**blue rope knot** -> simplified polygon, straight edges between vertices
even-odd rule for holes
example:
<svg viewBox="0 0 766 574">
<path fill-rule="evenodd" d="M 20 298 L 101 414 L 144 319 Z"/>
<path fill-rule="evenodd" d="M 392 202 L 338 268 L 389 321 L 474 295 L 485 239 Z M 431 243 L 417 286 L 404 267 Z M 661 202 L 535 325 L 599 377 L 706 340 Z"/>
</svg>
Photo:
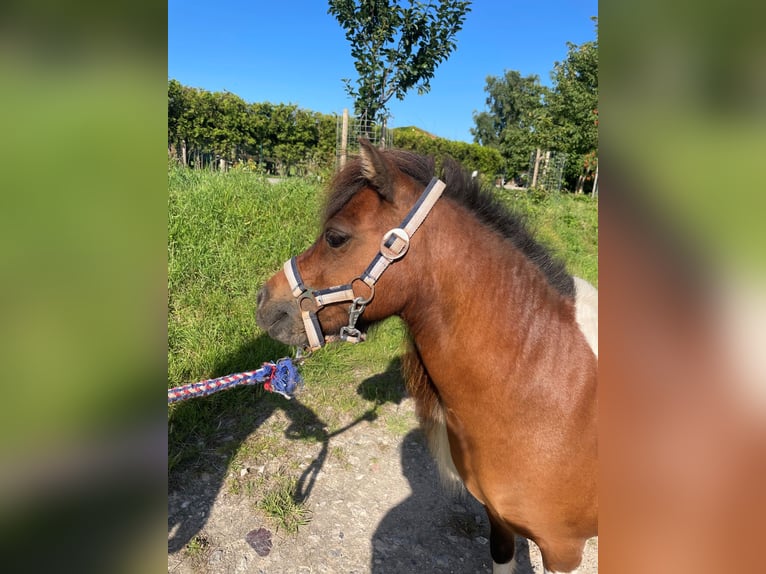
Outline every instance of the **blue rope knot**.
<svg viewBox="0 0 766 574">
<path fill-rule="evenodd" d="M 274 392 L 282 395 L 289 399 L 293 396 L 298 387 L 303 385 L 303 381 L 295 366 L 289 358 L 278 359 L 276 364 L 270 364 L 273 370 L 264 384 L 264 389 L 270 392 Z"/>
</svg>

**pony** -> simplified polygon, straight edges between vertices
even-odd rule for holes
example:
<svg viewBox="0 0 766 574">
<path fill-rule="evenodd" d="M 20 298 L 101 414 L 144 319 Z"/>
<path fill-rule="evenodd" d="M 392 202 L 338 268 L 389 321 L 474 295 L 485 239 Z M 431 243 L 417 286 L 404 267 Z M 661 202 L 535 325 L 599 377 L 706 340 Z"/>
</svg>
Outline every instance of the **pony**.
<svg viewBox="0 0 766 574">
<path fill-rule="evenodd" d="M 349 161 L 331 180 L 320 233 L 313 246 L 290 260 L 257 292 L 257 324 L 273 338 L 289 345 L 317 348 L 332 340 L 361 341 L 371 325 L 392 315 L 399 316 L 407 326 L 411 346 L 403 361 L 403 373 L 421 425 L 443 476 L 457 478 L 485 508 L 490 526 L 490 547 L 494 574 L 514 572 L 514 535 L 526 536 L 539 546 L 546 572 L 573 572 L 579 566 L 586 539 L 597 535 L 597 290 L 585 281 L 571 276 L 532 236 L 521 217 L 507 210 L 451 159 L 443 162 L 444 181 L 434 177 L 434 159 L 401 150 L 382 150 L 361 139 L 359 156 Z"/>
</svg>

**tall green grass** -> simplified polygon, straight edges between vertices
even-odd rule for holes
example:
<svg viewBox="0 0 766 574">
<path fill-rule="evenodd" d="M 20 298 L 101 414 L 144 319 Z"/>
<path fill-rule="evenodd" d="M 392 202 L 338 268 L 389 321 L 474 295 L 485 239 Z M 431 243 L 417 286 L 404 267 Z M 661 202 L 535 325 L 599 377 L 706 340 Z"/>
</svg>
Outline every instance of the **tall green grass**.
<svg viewBox="0 0 766 574">
<path fill-rule="evenodd" d="M 298 180 L 289 180 L 274 186 L 256 175 L 240 172 L 223 173 L 173 169 L 169 171 L 168 328 L 169 378 L 171 382 L 185 381 L 215 372 L 223 357 L 236 355 L 236 350 L 258 333 L 254 316 L 256 290 L 273 274 L 288 257 L 305 249 L 316 233 L 316 215 L 319 203 L 319 189 Z M 234 360 L 233 369 L 252 367 L 239 360 Z"/>
<path fill-rule="evenodd" d="M 291 354 L 291 349 L 269 338 L 258 329 L 255 320 L 257 290 L 289 257 L 306 249 L 316 237 L 323 191 L 319 184 L 291 178 L 273 186 L 258 175 L 240 172 L 219 173 L 173 168 L 169 169 L 168 308 L 168 387 L 260 367 L 261 363 Z M 333 345 L 314 355 L 300 370 L 311 393 L 301 401 L 289 401 L 253 388 L 243 392 L 231 391 L 173 405 L 169 410 L 169 468 L 184 463 L 196 464 L 209 454 L 206 445 L 212 435 L 231 434 L 241 437 L 257 426 L 256 422 L 276 410 L 284 410 L 293 422 L 308 427 L 325 425 L 329 433 L 370 411 L 391 386 L 396 384 L 396 376 L 386 378 L 390 386 L 362 395 L 357 388 L 361 379 L 385 371 L 392 358 L 396 356 L 403 336 L 403 328 L 394 320 L 381 325 L 371 343 L 357 346 Z M 262 450 L 278 457 L 277 448 L 267 444 Z M 324 438 L 313 430 L 304 432 L 298 429 L 297 433 Z M 234 440 L 232 448 L 243 448 Z M 237 453 L 223 452 L 230 457 Z"/>
<path fill-rule="evenodd" d="M 585 279 L 598 287 L 598 200 L 586 195 L 579 195 L 555 193 L 548 194 L 537 191 L 516 190 L 497 192 L 502 200 L 512 209 L 526 216 L 528 224 L 538 240 L 549 248 L 554 255 L 565 263 L 569 272 Z"/>
</svg>

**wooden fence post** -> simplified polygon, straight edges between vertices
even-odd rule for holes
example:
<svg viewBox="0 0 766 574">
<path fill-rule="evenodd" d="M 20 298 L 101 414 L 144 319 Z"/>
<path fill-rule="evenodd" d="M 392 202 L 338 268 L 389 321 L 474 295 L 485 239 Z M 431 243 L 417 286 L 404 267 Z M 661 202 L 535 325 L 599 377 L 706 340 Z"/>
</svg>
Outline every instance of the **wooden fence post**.
<svg viewBox="0 0 766 574">
<path fill-rule="evenodd" d="M 349 116 L 348 109 L 344 107 L 342 117 L 341 138 L 340 161 L 340 169 L 344 168 L 347 158 L 348 128 Z"/>
<path fill-rule="evenodd" d="M 599 172 L 598 163 L 595 172 L 594 181 L 591 195 L 594 197 L 598 195 L 598 178 Z"/>
<path fill-rule="evenodd" d="M 539 165 L 541 157 L 541 152 L 540 148 L 537 148 L 535 158 L 532 181 L 530 187 L 535 188 L 537 184 L 537 180 L 539 171 Z"/>
<path fill-rule="evenodd" d="M 387 119 L 385 116 L 382 121 L 381 132 L 381 137 L 380 146 L 378 146 L 382 149 L 385 149 L 387 147 L 387 143 L 386 139 L 387 135 Z"/>
</svg>

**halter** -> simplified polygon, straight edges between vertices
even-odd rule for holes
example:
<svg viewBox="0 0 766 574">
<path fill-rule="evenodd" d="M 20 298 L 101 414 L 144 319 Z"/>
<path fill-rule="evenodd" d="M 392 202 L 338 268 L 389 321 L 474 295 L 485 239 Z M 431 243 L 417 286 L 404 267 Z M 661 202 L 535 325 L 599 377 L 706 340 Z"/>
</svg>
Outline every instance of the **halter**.
<svg viewBox="0 0 766 574">
<path fill-rule="evenodd" d="M 299 309 L 311 352 L 326 345 L 316 313 L 326 305 L 350 301 L 349 314 L 349 323 L 340 329 L 339 338 L 344 341 L 355 343 L 362 341 L 362 334 L 355 326 L 367 304 L 374 298 L 376 284 L 382 274 L 392 262 L 403 257 L 408 252 L 411 237 L 423 222 L 446 187 L 445 183 L 434 177 L 398 227 L 387 231 L 383 236 L 378 253 L 372 260 L 365 271 L 349 283 L 320 290 L 311 289 L 303 283 L 295 256 L 284 263 L 283 269 Z M 356 296 L 353 287 L 356 281 L 362 281 L 370 290 L 370 295 L 366 298 Z"/>
</svg>

